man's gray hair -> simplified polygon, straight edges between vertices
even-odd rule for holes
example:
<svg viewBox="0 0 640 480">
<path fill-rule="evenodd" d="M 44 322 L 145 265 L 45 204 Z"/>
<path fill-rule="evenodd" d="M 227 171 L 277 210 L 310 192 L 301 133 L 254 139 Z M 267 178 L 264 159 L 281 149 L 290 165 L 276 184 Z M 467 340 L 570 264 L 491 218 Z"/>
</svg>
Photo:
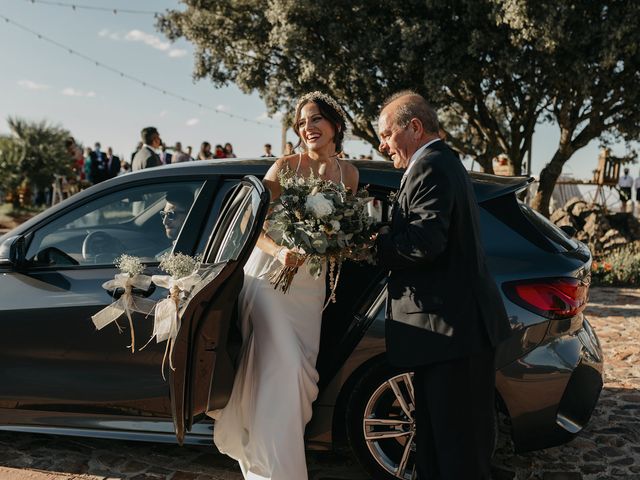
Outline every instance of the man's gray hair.
<svg viewBox="0 0 640 480">
<path fill-rule="evenodd" d="M 438 134 L 439 130 L 439 123 L 436 111 L 430 105 L 423 96 L 412 90 L 404 90 L 394 94 L 387 98 L 383 104 L 382 109 L 383 110 L 392 103 L 401 98 L 405 101 L 400 104 L 395 110 L 393 120 L 394 123 L 401 128 L 405 128 L 413 118 L 419 119 L 426 133 Z"/>
</svg>

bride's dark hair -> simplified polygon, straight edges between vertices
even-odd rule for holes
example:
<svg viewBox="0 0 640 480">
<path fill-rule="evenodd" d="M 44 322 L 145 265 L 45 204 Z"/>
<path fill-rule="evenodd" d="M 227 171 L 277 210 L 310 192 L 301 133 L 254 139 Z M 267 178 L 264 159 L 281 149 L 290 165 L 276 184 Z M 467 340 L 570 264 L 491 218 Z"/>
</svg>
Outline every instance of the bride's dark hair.
<svg viewBox="0 0 640 480">
<path fill-rule="evenodd" d="M 299 133 L 298 123 L 300 119 L 301 110 L 307 103 L 315 103 L 318 107 L 322 116 L 328 120 L 333 125 L 335 133 L 333 139 L 336 149 L 336 153 L 342 152 L 342 144 L 344 137 L 344 133 L 346 129 L 346 123 L 343 110 L 333 98 L 321 92 L 309 92 L 301 97 L 296 106 L 295 116 L 293 124 L 293 128 L 299 140 L 295 146 L 296 149 L 303 143 Z"/>
</svg>

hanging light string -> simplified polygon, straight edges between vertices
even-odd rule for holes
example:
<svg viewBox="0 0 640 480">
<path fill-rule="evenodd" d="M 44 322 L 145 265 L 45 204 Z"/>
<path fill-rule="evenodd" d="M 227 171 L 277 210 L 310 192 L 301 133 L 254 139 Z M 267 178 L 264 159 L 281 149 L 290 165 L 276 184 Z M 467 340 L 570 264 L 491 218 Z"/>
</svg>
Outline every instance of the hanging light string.
<svg viewBox="0 0 640 480">
<path fill-rule="evenodd" d="M 105 64 L 41 34 L 1 14 L 0 19 L 4 19 L 6 23 L 12 24 L 18 28 L 31 34 L 42 40 L 68 52 L 69 54 L 74 55 L 103 69 L 111 72 L 142 86 L 156 91 L 162 94 L 210 111 L 232 118 L 255 124 L 272 128 L 281 128 L 280 126 L 272 123 L 268 123 L 227 112 L 218 108 L 211 107 L 202 103 L 179 94 L 170 91 L 128 74 L 127 73 Z"/>
<path fill-rule="evenodd" d="M 120 13 L 132 14 L 155 15 L 161 13 L 156 11 L 142 10 L 125 9 L 109 7 L 84 5 L 66 2 L 47 0 L 25 0 L 29 3 L 35 4 L 37 3 L 52 6 L 67 7 L 75 11 L 80 9 L 112 12 L 114 15 Z"/>
</svg>

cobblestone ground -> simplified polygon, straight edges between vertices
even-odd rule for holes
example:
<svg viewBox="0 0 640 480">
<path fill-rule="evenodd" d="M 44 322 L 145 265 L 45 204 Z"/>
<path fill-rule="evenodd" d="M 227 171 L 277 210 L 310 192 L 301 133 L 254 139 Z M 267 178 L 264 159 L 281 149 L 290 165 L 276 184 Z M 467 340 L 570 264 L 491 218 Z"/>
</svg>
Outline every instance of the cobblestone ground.
<svg viewBox="0 0 640 480">
<path fill-rule="evenodd" d="M 593 418 L 583 433 L 567 445 L 538 452 L 515 455 L 506 437 L 501 439 L 494 461 L 494 480 L 579 480 L 640 479 L 640 347 L 640 289 L 593 288 L 587 314 L 601 341 L 605 355 L 605 386 Z M 86 439 L 0 432 L 0 480 L 241 480 L 241 475 L 232 461 L 208 448 L 103 440 Z M 369 478 L 347 457 L 331 453 L 308 453 L 310 478 L 314 480 L 363 480 Z"/>
</svg>

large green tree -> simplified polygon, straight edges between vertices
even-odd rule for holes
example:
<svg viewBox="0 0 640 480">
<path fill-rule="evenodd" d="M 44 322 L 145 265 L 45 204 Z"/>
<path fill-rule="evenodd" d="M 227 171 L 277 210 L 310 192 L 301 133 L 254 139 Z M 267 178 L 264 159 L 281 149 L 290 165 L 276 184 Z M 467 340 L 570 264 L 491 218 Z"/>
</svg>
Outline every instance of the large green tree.
<svg viewBox="0 0 640 480">
<path fill-rule="evenodd" d="M 575 152 L 597 138 L 604 144 L 617 140 L 630 142 L 640 137 L 640 29 L 637 22 L 640 17 L 640 2 L 620 0 L 599 1 L 587 0 L 560 1 L 552 0 L 503 0 L 503 21 L 511 27 L 516 45 L 532 45 L 538 51 L 544 70 L 555 73 L 549 76 L 547 118 L 557 124 L 560 131 L 559 141 L 553 156 L 541 171 L 539 188 L 533 200 L 533 207 L 546 215 L 549 210 L 549 203 L 553 189 L 564 165 Z M 635 154 L 631 148 L 628 157 L 634 158 Z"/>
<path fill-rule="evenodd" d="M 25 152 L 24 146 L 16 138 L 9 136 L 0 136 L 0 190 L 6 194 L 15 192 L 20 185 L 24 178 L 21 167 L 22 162 L 24 158 Z M 18 206 L 17 196 L 14 195 L 14 205 Z"/>
<path fill-rule="evenodd" d="M 492 171 L 492 157 L 507 152 L 518 170 L 529 147 L 535 125 L 544 107 L 544 74 L 532 49 L 525 51 L 512 43 L 510 25 L 495 22 L 501 6 L 492 2 L 472 0 L 445 2 L 434 0 L 355 0 L 347 2 L 296 0 L 186 0 L 184 10 L 169 11 L 158 20 L 159 27 L 170 39 L 185 38 L 196 46 L 194 74 L 195 79 L 209 78 L 217 87 L 233 81 L 245 92 L 258 91 L 271 111 L 290 110 L 295 99 L 305 92 L 316 89 L 330 93 L 342 103 L 348 113 L 353 133 L 377 147 L 379 143 L 373 123 L 377 117 L 382 99 L 401 89 L 411 88 L 423 94 L 442 110 L 445 127 L 455 148 L 476 160 L 485 170 Z"/>
<path fill-rule="evenodd" d="M 258 91 L 271 111 L 290 110 L 295 99 L 308 90 L 319 89 L 334 95 L 348 111 L 353 133 L 378 147 L 374 124 L 382 99 L 394 92 L 408 87 L 424 94 L 439 110 L 452 145 L 491 172 L 493 157 L 502 152 L 510 157 L 516 173 L 520 173 L 537 122 L 556 120 L 562 129 L 558 153 L 543 171 L 536 206 L 544 213 L 562 165 L 590 139 L 622 135 L 630 138 L 635 134 L 634 117 L 628 116 L 638 91 L 631 92 L 628 78 L 637 78 L 637 2 L 577 0 L 458 0 L 450 2 L 435 0 L 353 0 L 345 3 L 325 0 L 183 0 L 185 9 L 168 12 L 159 18 L 158 26 L 170 39 L 185 38 L 196 46 L 194 74 L 195 79 L 209 78 L 217 87 L 233 81 L 245 92 Z"/>
<path fill-rule="evenodd" d="M 70 172 L 70 160 L 65 141 L 70 137 L 70 133 L 61 127 L 49 124 L 45 121 L 31 121 L 17 117 L 9 117 L 7 121 L 11 132 L 10 136 L 3 137 L 0 143 L 0 178 L 3 178 L 3 187 L 8 190 L 14 189 L 24 181 L 41 190 L 51 185 L 55 174 L 65 175 Z"/>
</svg>

